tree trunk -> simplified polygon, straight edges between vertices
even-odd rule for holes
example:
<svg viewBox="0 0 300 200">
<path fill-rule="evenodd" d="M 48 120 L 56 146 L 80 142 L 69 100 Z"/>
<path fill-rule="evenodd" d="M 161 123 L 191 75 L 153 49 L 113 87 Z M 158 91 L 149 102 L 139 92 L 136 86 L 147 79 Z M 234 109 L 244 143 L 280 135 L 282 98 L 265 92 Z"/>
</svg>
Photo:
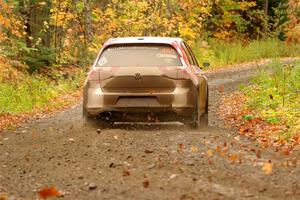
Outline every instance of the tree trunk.
<svg viewBox="0 0 300 200">
<path fill-rule="evenodd" d="M 269 0 L 264 0 L 263 8 L 264 12 L 265 20 L 264 18 L 263 31 L 264 36 L 262 37 L 266 38 L 267 36 L 269 27 L 268 26 L 268 19 L 269 21 L 268 17 L 269 5 Z"/>
<path fill-rule="evenodd" d="M 92 38 L 91 21 L 91 12 L 89 2 L 89 0 L 83 0 L 84 6 L 84 28 L 85 34 L 84 32 L 85 37 L 85 41 L 86 45 L 91 42 Z"/>
</svg>

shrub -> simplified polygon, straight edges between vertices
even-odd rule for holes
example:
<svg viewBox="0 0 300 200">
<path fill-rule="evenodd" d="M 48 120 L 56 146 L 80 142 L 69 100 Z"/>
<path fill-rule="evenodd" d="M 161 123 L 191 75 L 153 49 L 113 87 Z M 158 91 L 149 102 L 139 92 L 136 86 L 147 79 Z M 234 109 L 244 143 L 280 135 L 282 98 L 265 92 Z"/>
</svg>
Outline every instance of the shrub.
<svg viewBox="0 0 300 200">
<path fill-rule="evenodd" d="M 286 134 L 293 134 L 300 133 L 300 120 L 299 122 L 300 114 L 300 62 L 288 65 L 282 65 L 275 62 L 272 66 L 272 72 L 265 71 L 261 71 L 253 80 L 253 85 L 248 87 L 244 87 L 243 91 L 248 97 L 248 101 L 247 106 L 255 111 L 267 121 L 271 123 L 274 122 L 280 122 L 285 124 L 290 131 L 290 132 Z"/>
<path fill-rule="evenodd" d="M 268 58 L 287 57 L 295 57 L 300 56 L 300 44 L 286 44 L 286 43 L 276 39 L 269 39 L 267 40 L 255 40 L 245 44 L 241 41 L 231 42 L 233 43 L 228 43 L 220 41 L 212 40 L 208 43 L 198 42 L 194 49 L 194 51 L 200 63 L 207 62 L 207 61 L 211 62 L 211 67 L 216 68 L 227 65 L 246 62 L 264 59 Z"/>
</svg>

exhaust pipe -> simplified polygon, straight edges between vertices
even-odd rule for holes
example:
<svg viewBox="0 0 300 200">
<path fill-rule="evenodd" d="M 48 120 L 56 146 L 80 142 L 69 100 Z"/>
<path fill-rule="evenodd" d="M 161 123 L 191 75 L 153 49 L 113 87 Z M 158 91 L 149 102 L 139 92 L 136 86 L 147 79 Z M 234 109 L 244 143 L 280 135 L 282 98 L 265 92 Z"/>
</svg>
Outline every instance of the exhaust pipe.
<svg viewBox="0 0 300 200">
<path fill-rule="evenodd" d="M 112 113 L 110 112 L 106 112 L 104 113 L 103 113 L 101 117 L 107 121 L 109 121 L 111 119 L 112 115 Z"/>
</svg>

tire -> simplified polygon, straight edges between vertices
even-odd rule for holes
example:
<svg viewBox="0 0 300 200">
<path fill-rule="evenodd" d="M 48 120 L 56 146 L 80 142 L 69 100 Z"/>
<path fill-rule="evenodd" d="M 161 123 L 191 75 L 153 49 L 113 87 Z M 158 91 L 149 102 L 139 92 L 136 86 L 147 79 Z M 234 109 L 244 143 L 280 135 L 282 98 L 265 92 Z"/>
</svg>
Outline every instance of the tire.
<svg viewBox="0 0 300 200">
<path fill-rule="evenodd" d="M 209 88 L 207 84 L 207 90 L 206 103 L 206 107 L 205 114 L 208 114 L 209 110 L 208 105 L 209 107 Z"/>
<path fill-rule="evenodd" d="M 196 107 L 194 112 L 193 121 L 192 127 L 197 130 L 202 129 L 206 129 L 208 126 L 208 88 L 207 91 L 207 96 L 206 100 L 205 113 L 204 112 L 201 116 L 199 113 L 199 105 L 198 107 L 199 103 L 198 96 L 197 94 Z"/>
<path fill-rule="evenodd" d="M 101 120 L 101 119 L 97 122 L 100 122 L 98 124 L 99 128 L 104 129 L 109 129 L 113 128 L 113 122 L 109 121 Z"/>
</svg>

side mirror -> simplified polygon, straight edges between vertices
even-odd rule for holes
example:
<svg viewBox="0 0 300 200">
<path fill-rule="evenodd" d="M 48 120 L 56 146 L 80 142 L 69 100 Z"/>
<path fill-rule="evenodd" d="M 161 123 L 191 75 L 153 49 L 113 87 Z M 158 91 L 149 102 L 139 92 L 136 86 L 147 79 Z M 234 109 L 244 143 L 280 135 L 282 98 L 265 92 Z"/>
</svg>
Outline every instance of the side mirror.
<svg viewBox="0 0 300 200">
<path fill-rule="evenodd" d="M 206 68 L 210 66 L 210 63 L 208 62 L 204 62 L 203 65 L 204 68 Z"/>
</svg>

